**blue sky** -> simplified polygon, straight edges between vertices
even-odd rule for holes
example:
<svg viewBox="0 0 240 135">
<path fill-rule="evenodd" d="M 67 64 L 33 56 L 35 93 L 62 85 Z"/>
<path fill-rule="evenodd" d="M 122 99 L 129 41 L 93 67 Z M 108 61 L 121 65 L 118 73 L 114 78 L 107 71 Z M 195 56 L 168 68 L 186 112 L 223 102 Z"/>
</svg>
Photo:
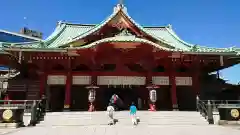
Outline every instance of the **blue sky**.
<svg viewBox="0 0 240 135">
<path fill-rule="evenodd" d="M 156 26 L 160 26 L 170 24 L 172 24 L 173 28 L 182 39 L 190 43 L 214 47 L 228 47 L 233 46 L 240 47 L 240 7 L 239 9 L 240 1 L 238 0 L 124 0 L 125 5 L 128 9 L 128 13 L 141 25 Z M 99 23 L 112 13 L 113 8 L 119 0 L 69 0 L 65 1 L 55 0 L 1 0 L 0 17 L 0 29 L 3 29 L 11 31 L 19 31 L 24 26 L 44 32 L 45 37 L 49 35 L 55 28 L 57 21 L 62 20 L 70 22 L 92 24 L 97 24 Z M 221 71 L 221 75 L 232 83 L 236 83 L 240 81 L 240 65 Z"/>
</svg>

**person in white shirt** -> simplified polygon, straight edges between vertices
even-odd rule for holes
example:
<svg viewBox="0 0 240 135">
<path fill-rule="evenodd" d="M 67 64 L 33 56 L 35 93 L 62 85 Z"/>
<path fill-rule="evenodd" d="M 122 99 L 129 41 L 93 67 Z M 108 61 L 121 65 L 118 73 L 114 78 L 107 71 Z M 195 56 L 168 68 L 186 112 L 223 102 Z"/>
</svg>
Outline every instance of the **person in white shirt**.
<svg viewBox="0 0 240 135">
<path fill-rule="evenodd" d="M 109 119 L 109 120 L 108 124 L 111 125 L 115 124 L 114 123 L 114 116 L 113 118 L 114 114 L 114 110 L 115 111 L 113 106 L 110 104 L 109 104 L 107 108 L 107 115 Z"/>
</svg>

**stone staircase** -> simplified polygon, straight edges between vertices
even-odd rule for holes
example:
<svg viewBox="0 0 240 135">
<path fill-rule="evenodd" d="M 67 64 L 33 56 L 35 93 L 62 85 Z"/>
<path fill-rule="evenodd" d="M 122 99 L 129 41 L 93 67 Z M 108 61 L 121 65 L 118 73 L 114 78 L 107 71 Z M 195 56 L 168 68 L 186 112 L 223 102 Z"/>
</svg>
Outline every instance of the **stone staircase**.
<svg viewBox="0 0 240 135">
<path fill-rule="evenodd" d="M 136 116 L 140 118 L 140 123 L 138 124 L 145 125 L 208 125 L 207 121 L 198 113 L 200 112 L 194 112 L 172 111 L 161 111 L 155 112 L 143 111 L 139 111 Z M 38 126 L 78 126 L 107 125 L 108 119 L 106 115 L 106 112 L 101 111 L 97 112 L 59 112 L 47 113 L 45 117 L 45 120 L 41 122 Z M 123 111 L 119 112 L 116 112 L 114 117 L 120 121 L 115 124 L 117 125 L 121 125 L 125 126 L 128 125 L 132 125 L 130 117 L 128 111 Z"/>
</svg>

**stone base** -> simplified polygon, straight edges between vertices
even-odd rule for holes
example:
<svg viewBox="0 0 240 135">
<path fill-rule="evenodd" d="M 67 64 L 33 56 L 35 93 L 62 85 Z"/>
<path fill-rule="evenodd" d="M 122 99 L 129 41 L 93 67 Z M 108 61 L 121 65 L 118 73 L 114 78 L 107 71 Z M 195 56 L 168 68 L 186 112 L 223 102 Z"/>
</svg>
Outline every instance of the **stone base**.
<svg viewBox="0 0 240 135">
<path fill-rule="evenodd" d="M 64 107 L 63 112 L 69 112 L 72 111 L 68 108 L 65 108 Z"/>
<path fill-rule="evenodd" d="M 218 123 L 218 125 L 240 125 L 240 121 L 229 121 L 223 120 L 219 120 Z"/>
<path fill-rule="evenodd" d="M 23 123 L 0 123 L 0 128 L 18 128 L 23 126 Z"/>
</svg>

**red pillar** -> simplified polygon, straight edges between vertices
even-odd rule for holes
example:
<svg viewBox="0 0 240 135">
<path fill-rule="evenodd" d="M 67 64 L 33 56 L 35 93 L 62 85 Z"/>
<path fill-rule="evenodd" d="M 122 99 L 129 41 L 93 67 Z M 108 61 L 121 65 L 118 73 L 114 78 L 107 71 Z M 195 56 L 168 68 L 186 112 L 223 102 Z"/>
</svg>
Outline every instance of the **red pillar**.
<svg viewBox="0 0 240 135">
<path fill-rule="evenodd" d="M 199 71 L 195 71 L 192 78 L 192 86 L 195 91 L 196 95 L 196 96 L 200 94 L 200 88 L 199 75 Z"/>
<path fill-rule="evenodd" d="M 72 80 L 72 76 L 71 72 L 68 72 L 67 75 L 66 82 L 65 97 L 64 105 L 64 109 L 69 109 L 70 108 L 71 98 L 71 92 Z"/>
<path fill-rule="evenodd" d="M 171 90 L 171 94 L 172 104 L 173 110 L 178 110 L 177 96 L 176 85 L 176 77 L 175 73 L 172 73 L 172 75 L 170 77 Z"/>
<path fill-rule="evenodd" d="M 195 70 L 193 70 L 192 81 L 192 87 L 196 94 L 196 96 L 199 96 L 200 92 L 200 67 L 199 62 L 200 64 L 200 58 L 198 57 L 197 56 L 194 60 L 193 66 Z"/>
<path fill-rule="evenodd" d="M 47 76 L 45 72 L 42 72 L 40 75 L 40 90 L 39 95 L 41 99 L 42 96 L 45 92 L 47 80 Z"/>
</svg>

